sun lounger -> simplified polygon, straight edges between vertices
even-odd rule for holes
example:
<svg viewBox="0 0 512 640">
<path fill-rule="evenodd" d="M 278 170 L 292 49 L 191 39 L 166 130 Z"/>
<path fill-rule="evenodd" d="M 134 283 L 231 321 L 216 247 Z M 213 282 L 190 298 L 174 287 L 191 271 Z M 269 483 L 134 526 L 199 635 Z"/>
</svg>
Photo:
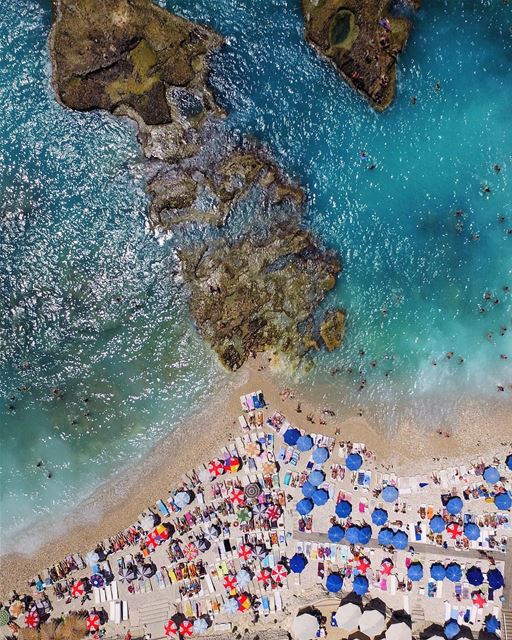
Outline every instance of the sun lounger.
<svg viewBox="0 0 512 640">
<path fill-rule="evenodd" d="M 410 614 L 410 602 L 409 595 L 405 594 L 403 596 L 403 609 L 406 613 Z"/>
</svg>

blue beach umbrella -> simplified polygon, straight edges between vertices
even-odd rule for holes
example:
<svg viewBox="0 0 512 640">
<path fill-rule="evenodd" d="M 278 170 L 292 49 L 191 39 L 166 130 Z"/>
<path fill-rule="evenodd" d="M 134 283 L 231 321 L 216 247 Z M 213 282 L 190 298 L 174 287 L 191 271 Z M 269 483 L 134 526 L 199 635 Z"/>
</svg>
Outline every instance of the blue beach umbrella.
<svg viewBox="0 0 512 640">
<path fill-rule="evenodd" d="M 484 581 L 484 577 L 481 569 L 475 566 L 471 566 L 466 573 L 466 578 L 471 585 L 476 586 L 480 586 Z"/>
<path fill-rule="evenodd" d="M 467 540 L 472 540 L 474 541 L 479 539 L 480 535 L 480 530 L 479 526 L 473 523 L 467 523 L 464 527 L 464 535 L 469 539 Z"/>
<path fill-rule="evenodd" d="M 358 536 L 358 540 L 359 544 L 365 545 L 368 544 L 372 536 L 372 528 L 368 525 L 364 525 L 359 529 Z"/>
<path fill-rule="evenodd" d="M 298 513 L 302 516 L 306 515 L 312 511 L 314 507 L 314 505 L 311 499 L 309 498 L 304 498 L 298 502 L 296 506 L 296 509 Z"/>
<path fill-rule="evenodd" d="M 357 544 L 359 540 L 359 527 L 355 525 L 351 525 L 346 529 L 345 534 L 346 541 L 351 544 Z"/>
<path fill-rule="evenodd" d="M 496 507 L 501 510 L 509 510 L 512 505 L 512 499 L 510 496 L 509 492 L 502 492 L 504 493 L 499 493 L 495 495 L 494 500 Z"/>
<path fill-rule="evenodd" d="M 412 562 L 408 568 L 407 572 L 408 578 L 412 581 L 420 581 L 423 577 L 423 565 L 419 562 Z"/>
<path fill-rule="evenodd" d="M 337 503 L 335 510 L 336 515 L 340 518 L 345 518 L 349 517 L 352 511 L 352 505 L 349 501 L 345 500 L 341 500 L 341 501 Z"/>
<path fill-rule="evenodd" d="M 444 580 L 446 576 L 446 570 L 444 566 L 440 563 L 436 562 L 431 565 L 430 570 L 430 574 L 432 578 L 433 579 L 437 581 Z"/>
<path fill-rule="evenodd" d="M 307 564 L 307 560 L 303 554 L 295 554 L 290 560 L 289 567 L 292 572 L 298 574 L 303 572 Z"/>
<path fill-rule="evenodd" d="M 324 482 L 326 477 L 324 472 L 320 470 L 313 470 L 309 475 L 308 479 L 309 483 L 316 487 L 317 487 L 323 482 Z"/>
<path fill-rule="evenodd" d="M 368 591 L 369 587 L 369 583 L 367 578 L 363 575 L 358 575 L 354 578 L 353 585 L 353 590 L 357 595 L 362 596 Z"/>
<path fill-rule="evenodd" d="M 328 577 L 326 581 L 326 587 L 329 592 L 333 593 L 337 593 L 342 589 L 343 583 L 343 579 L 339 573 L 331 573 Z"/>
<path fill-rule="evenodd" d="M 392 543 L 394 534 L 392 529 L 386 527 L 381 529 L 380 530 L 378 536 L 378 543 L 383 546 L 390 546 Z"/>
<path fill-rule="evenodd" d="M 393 485 L 389 485 L 384 488 L 381 494 L 383 500 L 391 503 L 397 500 L 399 495 L 399 491 L 397 487 Z"/>
<path fill-rule="evenodd" d="M 356 471 L 362 466 L 363 462 L 361 455 L 357 453 L 351 453 L 346 457 L 345 462 L 347 468 L 352 471 Z"/>
<path fill-rule="evenodd" d="M 104 579 L 102 575 L 100 574 L 93 574 L 89 580 L 90 584 L 94 587 L 99 587 L 97 588 L 103 587 L 104 583 Z"/>
<path fill-rule="evenodd" d="M 339 525 L 334 525 L 329 528 L 328 533 L 328 538 L 330 542 L 335 543 L 340 543 L 344 536 L 344 529 Z"/>
<path fill-rule="evenodd" d="M 504 584 L 504 579 L 502 573 L 498 569 L 494 568 L 487 572 L 487 578 L 489 585 L 493 590 L 497 590 L 501 588 Z"/>
<path fill-rule="evenodd" d="M 448 501 L 446 505 L 447 511 L 452 515 L 457 515 L 462 511 L 463 505 L 462 499 L 458 496 L 452 496 Z"/>
<path fill-rule="evenodd" d="M 448 640 L 451 640 L 457 636 L 460 632 L 460 627 L 455 620 L 449 620 L 445 625 L 444 630 L 444 634 Z"/>
<path fill-rule="evenodd" d="M 500 474 L 497 468 L 492 466 L 487 466 L 483 473 L 483 477 L 486 482 L 490 484 L 496 484 L 500 479 Z"/>
<path fill-rule="evenodd" d="M 299 437 L 296 443 L 296 447 L 300 450 L 298 451 L 304 452 L 309 451 L 313 446 L 313 440 L 310 435 L 305 435 Z"/>
<path fill-rule="evenodd" d="M 318 464 L 323 464 L 329 457 L 329 452 L 327 448 L 323 447 L 319 447 L 313 451 L 312 457 L 314 462 Z"/>
<path fill-rule="evenodd" d="M 453 582 L 457 582 L 461 581 L 462 577 L 462 570 L 459 564 L 455 562 L 451 562 L 446 567 L 446 578 Z"/>
<path fill-rule="evenodd" d="M 388 515 L 387 511 L 381 508 L 376 508 L 371 515 L 372 523 L 380 527 L 386 523 L 388 519 Z"/>
<path fill-rule="evenodd" d="M 492 616 L 489 616 L 485 622 L 485 629 L 488 633 L 495 634 L 501 627 L 501 625 L 499 621 L 496 617 L 491 615 Z"/>
<path fill-rule="evenodd" d="M 509 470 L 512 470 L 512 454 L 509 454 L 506 459 L 506 464 Z"/>
<path fill-rule="evenodd" d="M 408 544 L 408 538 L 407 534 L 403 531 L 399 530 L 393 536 L 392 544 L 395 548 L 399 550 L 403 550 L 407 548 Z"/>
<path fill-rule="evenodd" d="M 239 606 L 238 601 L 234 598 L 230 598 L 225 602 L 224 607 L 224 609 L 227 614 L 235 614 L 238 612 Z"/>
<path fill-rule="evenodd" d="M 316 506 L 322 506 L 322 505 L 326 504 L 329 499 L 329 493 L 324 489 L 319 489 L 317 488 L 314 492 L 311 498 Z"/>
<path fill-rule="evenodd" d="M 307 498 L 311 498 L 316 489 L 316 485 L 315 487 L 311 482 L 308 481 L 307 480 L 301 488 L 303 496 Z"/>
<path fill-rule="evenodd" d="M 444 531 L 445 527 L 445 523 L 443 518 L 439 515 L 434 515 L 431 519 L 429 523 L 429 525 L 431 529 L 434 533 L 441 533 Z"/>
<path fill-rule="evenodd" d="M 284 434 L 284 441 L 287 445 L 291 446 L 295 446 L 297 442 L 297 441 L 301 435 L 299 430 L 295 428 L 289 428 Z"/>
</svg>

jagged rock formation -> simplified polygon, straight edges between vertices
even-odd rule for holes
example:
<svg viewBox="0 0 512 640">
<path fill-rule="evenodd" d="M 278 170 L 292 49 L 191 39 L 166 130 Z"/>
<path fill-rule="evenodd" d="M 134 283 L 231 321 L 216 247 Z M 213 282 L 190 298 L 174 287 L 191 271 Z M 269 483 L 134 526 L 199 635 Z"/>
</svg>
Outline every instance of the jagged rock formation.
<svg viewBox="0 0 512 640">
<path fill-rule="evenodd" d="M 300 0 L 305 18 L 305 33 L 307 41 L 322 55 L 330 60 L 348 84 L 364 96 L 377 111 L 383 111 L 392 103 L 396 90 L 396 58 L 403 50 L 412 29 L 411 22 L 404 17 L 392 15 L 390 11 L 391 0 Z M 418 8 L 420 0 L 410 0 L 412 7 Z"/>
<path fill-rule="evenodd" d="M 289 181 L 263 151 L 253 146 L 236 146 L 214 125 L 222 115 L 208 87 L 206 55 L 221 46 L 222 38 L 209 29 L 173 15 L 146 0 L 53 0 L 54 20 L 50 39 L 53 67 L 53 82 L 60 101 L 70 108 L 84 110 L 99 108 L 133 118 L 138 124 L 138 139 L 149 162 L 147 190 L 152 197 L 149 214 L 150 223 L 157 231 L 174 231 L 191 313 L 200 333 L 214 347 L 222 363 L 231 370 L 240 367 L 252 351 L 272 350 L 296 359 L 324 343 L 329 350 L 341 343 L 344 315 L 340 312 L 328 315 L 322 326 L 314 316 L 319 304 L 334 285 L 341 269 L 338 257 L 320 247 L 314 237 L 301 226 L 305 197 L 303 190 Z M 246 208 L 252 220 L 235 235 L 229 225 L 238 210 Z"/>
</svg>

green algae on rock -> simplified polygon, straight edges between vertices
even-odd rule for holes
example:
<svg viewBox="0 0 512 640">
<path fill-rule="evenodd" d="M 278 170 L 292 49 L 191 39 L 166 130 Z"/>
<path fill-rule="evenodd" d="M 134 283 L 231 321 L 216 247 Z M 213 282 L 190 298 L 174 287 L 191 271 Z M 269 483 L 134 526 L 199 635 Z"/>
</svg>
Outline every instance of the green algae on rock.
<svg viewBox="0 0 512 640">
<path fill-rule="evenodd" d="M 389 107 L 394 98 L 396 90 L 396 58 L 403 50 L 412 29 L 410 21 L 401 16 L 393 16 L 390 12 L 391 0 L 301 0 L 302 8 L 305 18 L 305 35 L 308 42 L 322 55 L 330 60 L 348 84 L 364 96 L 375 110 L 382 111 Z M 410 5 L 418 9 L 419 0 L 411 0 Z"/>
</svg>

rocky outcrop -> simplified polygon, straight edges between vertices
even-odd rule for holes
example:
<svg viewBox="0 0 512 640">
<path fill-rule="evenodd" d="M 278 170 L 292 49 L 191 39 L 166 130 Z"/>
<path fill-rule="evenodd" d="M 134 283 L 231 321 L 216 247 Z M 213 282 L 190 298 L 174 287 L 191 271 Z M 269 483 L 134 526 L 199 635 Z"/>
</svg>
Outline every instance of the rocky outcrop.
<svg viewBox="0 0 512 640">
<path fill-rule="evenodd" d="M 404 17 L 392 15 L 390 11 L 391 0 L 301 0 L 305 21 L 305 33 L 307 41 L 322 55 L 330 60 L 348 84 L 364 96 L 377 111 L 383 111 L 392 103 L 396 90 L 396 59 L 404 48 L 412 28 L 411 22 Z M 415 8 L 419 7 L 419 0 L 411 0 L 409 4 Z"/>
<path fill-rule="evenodd" d="M 151 226 L 160 232 L 172 231 L 188 296 L 191 314 L 201 335 L 213 346 L 223 364 L 230 369 L 238 369 L 252 352 L 271 350 L 296 360 L 323 342 L 329 350 L 341 342 L 340 315 L 335 313 L 320 326 L 315 312 L 328 291 L 333 288 L 341 268 L 338 257 L 322 248 L 301 223 L 305 201 L 304 191 L 287 179 L 277 165 L 257 145 L 236 145 L 218 125 L 221 112 L 208 89 L 206 56 L 221 45 L 222 39 L 211 30 L 168 13 L 147 0 L 54 0 L 54 21 L 50 42 L 53 66 L 53 82 L 59 99 L 70 108 L 84 110 L 99 108 L 134 119 L 138 126 L 138 138 L 148 162 L 147 190 L 151 197 L 149 216 Z"/>
<path fill-rule="evenodd" d="M 342 343 L 345 331 L 345 313 L 341 310 L 331 310 L 326 313 L 323 321 L 320 326 L 320 334 L 327 350 L 331 352 L 340 347 Z"/>
</svg>

